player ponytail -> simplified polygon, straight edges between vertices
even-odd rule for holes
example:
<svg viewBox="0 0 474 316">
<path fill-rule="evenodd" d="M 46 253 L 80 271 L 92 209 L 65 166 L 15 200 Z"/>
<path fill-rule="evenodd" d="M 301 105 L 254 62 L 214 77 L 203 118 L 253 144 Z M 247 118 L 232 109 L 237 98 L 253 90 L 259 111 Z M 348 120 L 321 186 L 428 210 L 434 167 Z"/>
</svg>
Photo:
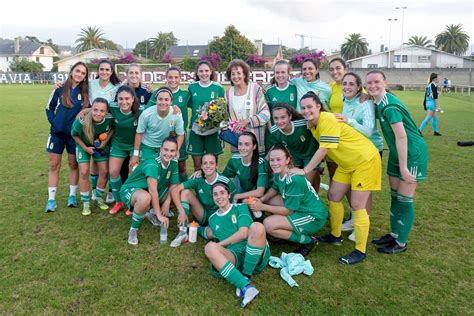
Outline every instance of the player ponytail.
<svg viewBox="0 0 474 316">
<path fill-rule="evenodd" d="M 288 149 L 288 148 L 283 145 L 279 144 L 275 144 L 269 151 L 269 156 L 272 151 L 280 150 L 283 151 L 286 157 L 286 158 L 290 158 L 290 160 L 288 164 L 288 168 L 290 168 L 294 167 L 293 160 L 293 159 Z"/>
<path fill-rule="evenodd" d="M 247 131 L 240 134 L 239 139 L 244 136 L 249 136 L 252 140 L 252 146 L 256 146 L 255 147 L 252 152 L 251 163 L 251 165 L 250 182 L 255 185 L 257 184 L 258 177 L 258 173 L 259 157 L 258 142 L 256 136 L 251 132 Z"/>
</svg>

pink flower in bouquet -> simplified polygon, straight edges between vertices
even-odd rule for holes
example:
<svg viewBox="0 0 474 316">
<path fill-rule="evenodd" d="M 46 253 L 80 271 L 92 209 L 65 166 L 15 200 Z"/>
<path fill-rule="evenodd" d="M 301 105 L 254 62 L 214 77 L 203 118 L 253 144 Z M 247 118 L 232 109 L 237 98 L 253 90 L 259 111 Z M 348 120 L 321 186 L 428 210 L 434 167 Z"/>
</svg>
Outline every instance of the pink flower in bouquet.
<svg viewBox="0 0 474 316">
<path fill-rule="evenodd" d="M 202 121 L 203 120 L 207 120 L 208 119 L 208 115 L 206 111 L 202 111 L 201 114 Z"/>
</svg>

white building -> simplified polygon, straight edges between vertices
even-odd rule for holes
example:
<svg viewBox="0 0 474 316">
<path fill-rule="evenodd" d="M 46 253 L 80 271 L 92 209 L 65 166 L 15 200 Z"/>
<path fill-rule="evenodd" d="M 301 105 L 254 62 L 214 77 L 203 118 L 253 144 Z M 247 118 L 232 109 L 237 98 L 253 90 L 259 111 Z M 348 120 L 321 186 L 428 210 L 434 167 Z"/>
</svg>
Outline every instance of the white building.
<svg viewBox="0 0 474 316">
<path fill-rule="evenodd" d="M 3 39 L 0 40 L 0 71 L 5 72 L 11 71 L 11 63 L 16 59 L 33 61 L 43 64 L 43 71 L 50 71 L 53 66 L 53 58 L 57 56 L 57 54 L 50 46 L 35 42 L 23 40 L 18 37 L 13 40 Z"/>
<path fill-rule="evenodd" d="M 71 68 L 76 62 L 81 61 L 85 63 L 90 63 L 96 59 L 103 59 L 105 58 L 110 59 L 119 57 L 119 52 L 102 49 L 95 48 L 90 50 L 78 53 L 70 57 L 65 58 L 54 63 L 58 65 L 58 72 L 69 72 Z M 90 69 L 91 72 L 94 69 Z"/>
<path fill-rule="evenodd" d="M 435 68 L 471 68 L 474 64 L 469 59 L 461 56 L 455 55 L 431 48 L 423 47 L 415 45 L 403 45 L 403 47 L 390 50 L 349 60 L 348 63 L 351 68 Z"/>
</svg>

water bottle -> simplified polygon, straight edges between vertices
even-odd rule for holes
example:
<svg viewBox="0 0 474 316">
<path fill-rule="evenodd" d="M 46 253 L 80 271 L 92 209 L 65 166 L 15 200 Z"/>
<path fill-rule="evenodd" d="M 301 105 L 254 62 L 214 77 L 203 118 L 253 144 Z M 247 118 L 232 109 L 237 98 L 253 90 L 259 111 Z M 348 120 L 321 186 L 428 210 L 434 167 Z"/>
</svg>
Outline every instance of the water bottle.
<svg viewBox="0 0 474 316">
<path fill-rule="evenodd" d="M 189 226 L 189 242 L 191 243 L 195 243 L 197 240 L 197 235 L 198 225 L 194 220 Z"/>
<path fill-rule="evenodd" d="M 168 235 L 167 229 L 164 224 L 161 224 L 160 231 L 160 244 L 165 244 L 167 243 L 167 239 Z"/>
</svg>

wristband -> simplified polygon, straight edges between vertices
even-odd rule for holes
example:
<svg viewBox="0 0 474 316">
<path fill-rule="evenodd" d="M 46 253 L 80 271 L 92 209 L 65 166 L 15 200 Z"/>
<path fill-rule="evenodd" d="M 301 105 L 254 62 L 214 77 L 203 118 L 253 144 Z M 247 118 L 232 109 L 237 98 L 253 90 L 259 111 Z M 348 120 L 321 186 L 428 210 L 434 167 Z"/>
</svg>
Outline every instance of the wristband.
<svg viewBox="0 0 474 316">
<path fill-rule="evenodd" d="M 139 150 L 133 150 L 133 156 L 139 156 Z"/>
</svg>

